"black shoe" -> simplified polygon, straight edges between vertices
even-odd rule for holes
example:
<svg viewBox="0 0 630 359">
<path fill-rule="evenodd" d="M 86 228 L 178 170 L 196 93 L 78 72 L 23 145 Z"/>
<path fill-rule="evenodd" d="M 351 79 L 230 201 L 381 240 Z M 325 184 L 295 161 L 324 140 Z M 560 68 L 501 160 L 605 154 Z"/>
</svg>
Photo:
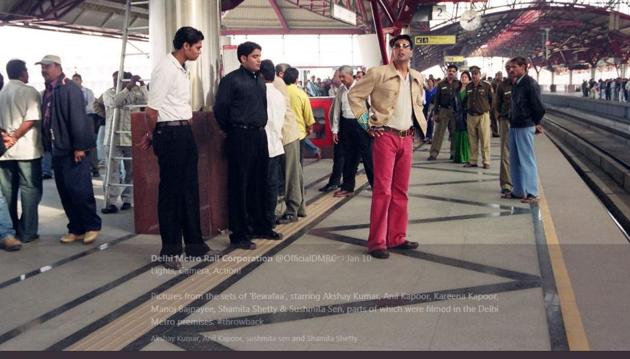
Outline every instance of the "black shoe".
<svg viewBox="0 0 630 359">
<path fill-rule="evenodd" d="M 123 210 L 128 210 L 132 207 L 130 203 L 124 202 L 120 209 L 120 210 L 125 211 Z"/>
<path fill-rule="evenodd" d="M 168 269 L 176 270 L 180 270 L 182 266 L 181 260 L 176 256 L 163 256 L 163 258 L 160 258 L 158 261 L 162 266 Z"/>
<path fill-rule="evenodd" d="M 308 215 L 305 213 L 299 213 L 298 212 L 297 217 L 304 218 Z"/>
<path fill-rule="evenodd" d="M 406 241 L 402 243 L 402 244 L 395 247 L 390 248 L 393 249 L 401 249 L 405 250 L 414 249 L 418 248 L 419 244 L 416 242 Z"/>
<path fill-rule="evenodd" d="M 42 177 L 43 181 L 44 180 L 52 179 L 53 177 L 52 175 L 48 174 L 43 174 Z"/>
<path fill-rule="evenodd" d="M 256 244 L 248 240 L 244 240 L 239 242 L 233 243 L 230 244 L 231 247 L 241 249 L 252 250 L 256 249 Z"/>
<path fill-rule="evenodd" d="M 104 214 L 111 214 L 116 213 L 118 212 L 118 208 L 114 205 L 108 205 L 110 206 L 101 209 L 101 212 Z"/>
<path fill-rule="evenodd" d="M 93 171 L 92 173 L 92 177 L 95 178 L 99 178 L 101 177 L 99 172 L 97 171 Z"/>
<path fill-rule="evenodd" d="M 426 159 L 429 161 L 435 161 L 437 158 L 436 157 L 431 155 L 432 156 L 430 156 Z"/>
<path fill-rule="evenodd" d="M 273 240 L 280 240 L 284 237 L 280 233 L 273 231 L 268 231 L 270 232 L 252 234 L 252 238 L 257 238 Z"/>
<path fill-rule="evenodd" d="M 380 249 L 369 252 L 369 254 L 373 257 L 379 259 L 385 259 L 389 258 L 389 252 L 386 250 L 385 250 Z"/>
<path fill-rule="evenodd" d="M 283 216 L 279 218 L 276 222 L 278 224 L 286 224 L 296 222 L 298 221 L 298 218 L 296 216 L 288 214 L 284 214 Z"/>
<path fill-rule="evenodd" d="M 319 189 L 320 192 L 328 192 L 333 191 L 339 188 L 339 185 L 329 184 L 327 184 L 327 185 Z"/>
</svg>

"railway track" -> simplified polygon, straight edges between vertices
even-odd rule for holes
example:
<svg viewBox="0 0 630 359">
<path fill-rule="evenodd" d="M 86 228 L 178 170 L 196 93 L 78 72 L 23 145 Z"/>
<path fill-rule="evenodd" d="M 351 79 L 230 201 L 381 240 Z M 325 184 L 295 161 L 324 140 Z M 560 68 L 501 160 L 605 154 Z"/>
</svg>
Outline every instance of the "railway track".
<svg viewBox="0 0 630 359">
<path fill-rule="evenodd" d="M 630 243 L 630 176 L 630 125 L 621 120 L 606 118 L 598 118 L 586 114 L 582 116 L 553 108 L 548 108 L 543 124 L 550 139 L 555 143 L 578 173 L 598 197 L 608 210 L 610 215 L 625 235 Z"/>
</svg>

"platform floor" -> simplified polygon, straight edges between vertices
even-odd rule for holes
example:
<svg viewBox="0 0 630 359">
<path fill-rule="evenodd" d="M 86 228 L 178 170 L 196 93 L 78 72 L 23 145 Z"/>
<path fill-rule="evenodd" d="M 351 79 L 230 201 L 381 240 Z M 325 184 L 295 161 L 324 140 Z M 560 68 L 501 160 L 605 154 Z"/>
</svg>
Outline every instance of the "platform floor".
<svg viewBox="0 0 630 359">
<path fill-rule="evenodd" d="M 498 180 L 499 139 L 493 139 L 491 169 L 466 169 L 447 161 L 444 150 L 438 161 L 428 163 L 426 145 L 415 152 L 409 197 L 409 239 L 421 242 L 418 251 L 396 252 L 387 260 L 376 260 L 366 255 L 370 198 L 364 175 L 358 178 L 360 187 L 353 198 L 335 199 L 316 190 L 324 185 L 331 167 L 330 159 L 308 164 L 305 170 L 309 198 L 308 217 L 295 224 L 277 227 L 286 235 L 283 241 L 258 241 L 258 251 L 228 251 L 225 235 L 208 241 L 213 248 L 224 250 L 224 257 L 210 263 L 188 262 L 180 273 L 152 266 L 150 256 L 159 253 L 159 236 L 134 235 L 131 212 L 104 216 L 104 233 L 94 246 L 59 244 L 66 222 L 52 181 L 45 182 L 45 196 L 40 211 L 41 239 L 14 253 L 0 252 L 0 350 L 118 350 L 402 350 L 413 349 L 440 350 L 630 350 L 630 244 L 603 207 L 548 138 L 539 135 L 536 142 L 543 201 L 532 206 L 500 198 Z M 102 204 L 100 180 L 94 183 Z"/>
</svg>

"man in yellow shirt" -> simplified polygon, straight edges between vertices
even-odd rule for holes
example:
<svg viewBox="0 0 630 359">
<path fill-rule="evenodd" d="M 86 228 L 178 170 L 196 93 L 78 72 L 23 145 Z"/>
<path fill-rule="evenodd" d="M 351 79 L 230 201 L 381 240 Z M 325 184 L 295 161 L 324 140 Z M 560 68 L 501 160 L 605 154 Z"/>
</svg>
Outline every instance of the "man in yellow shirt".
<svg viewBox="0 0 630 359">
<path fill-rule="evenodd" d="M 300 153 L 300 159 L 302 163 L 303 156 L 304 140 L 310 132 L 315 121 L 309 99 L 306 93 L 296 85 L 299 74 L 298 70 L 294 68 L 288 68 L 285 72 L 283 77 L 284 81 L 287 86 L 287 92 L 289 97 L 291 110 L 295 114 L 298 130 L 301 148 Z M 287 205 L 286 212 L 278 219 L 277 223 L 281 224 L 285 224 L 297 221 L 297 217 L 306 217 L 303 176 L 296 179 L 300 182 L 293 185 L 300 190 L 292 191 L 288 191 L 285 195 L 285 201 Z M 299 204 L 298 208 L 293 208 L 297 206 L 289 204 Z"/>
</svg>

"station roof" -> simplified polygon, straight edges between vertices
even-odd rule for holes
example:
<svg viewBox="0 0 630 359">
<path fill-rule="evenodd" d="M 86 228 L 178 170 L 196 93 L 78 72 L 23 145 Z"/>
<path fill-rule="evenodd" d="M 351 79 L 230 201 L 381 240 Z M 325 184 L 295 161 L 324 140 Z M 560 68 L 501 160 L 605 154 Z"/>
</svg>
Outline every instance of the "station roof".
<svg viewBox="0 0 630 359">
<path fill-rule="evenodd" d="M 627 0 L 452 0 L 443 3 L 425 0 L 221 0 L 223 34 L 351 34 L 374 33 L 375 28 L 371 4 L 378 7 L 381 22 L 388 33 L 397 34 L 402 27 L 410 26 L 411 34 L 444 35 L 457 35 L 457 43 L 453 45 L 416 46 L 413 66 L 420 70 L 444 63 L 444 55 L 512 57 L 518 55 L 530 57 L 536 65 L 561 66 L 572 68 L 587 68 L 595 65 L 602 59 L 614 59 L 618 63 L 626 63 L 630 58 L 630 5 Z M 0 4 L 0 25 L 12 25 L 111 36 L 120 36 L 124 12 L 125 0 L 2 0 Z M 440 22 L 433 21 L 424 29 L 419 29 L 412 19 L 418 6 L 431 6 L 436 4 L 445 4 L 449 18 Z M 465 32 L 459 24 L 461 13 L 473 7 L 482 17 L 482 27 L 472 32 Z M 146 4 L 132 7 L 131 27 L 147 27 L 149 12 Z M 357 18 L 355 26 L 332 17 L 331 11 L 333 4 L 339 4 L 355 13 Z M 133 32 L 132 38 L 144 40 L 148 39 L 147 31 Z M 548 42 L 544 40 L 545 28 L 549 29 Z"/>
<path fill-rule="evenodd" d="M 597 64 L 600 60 L 613 58 L 620 63 L 626 63 L 630 58 L 630 10 L 627 2 L 615 1 L 600 2 L 572 0 L 568 1 L 551 0 L 543 1 L 520 0 L 488 1 L 474 7 L 482 16 L 482 26 L 473 32 L 464 31 L 459 24 L 459 16 L 469 6 L 451 6 L 452 16 L 448 21 L 431 27 L 430 35 L 457 35 L 456 45 L 417 46 L 414 55 L 414 67 L 421 69 L 444 63 L 442 58 L 446 55 L 515 57 L 522 56 L 530 58 L 536 66 L 562 66 L 570 68 L 588 68 Z M 549 29 L 548 39 L 545 43 L 545 29 Z M 596 6 L 592 4 L 601 4 L 609 6 Z M 609 28 L 613 23 L 615 27 Z M 616 5 L 620 11 L 616 11 Z"/>
<path fill-rule="evenodd" d="M 371 29 L 371 19 L 364 0 L 346 0 L 338 1 L 347 8 L 358 9 L 357 24 L 353 25 L 333 18 L 331 12 L 332 0 L 221 0 L 222 16 L 221 22 L 223 35 L 238 34 L 356 34 L 369 33 Z M 124 17 L 125 0 L 2 0 L 0 4 L 0 25 L 13 25 L 52 30 L 111 36 L 120 36 Z M 148 26 L 149 9 L 147 5 L 132 6 L 131 27 L 139 27 Z M 135 31 L 132 36 L 137 39 L 148 39 L 148 31 Z"/>
</svg>

